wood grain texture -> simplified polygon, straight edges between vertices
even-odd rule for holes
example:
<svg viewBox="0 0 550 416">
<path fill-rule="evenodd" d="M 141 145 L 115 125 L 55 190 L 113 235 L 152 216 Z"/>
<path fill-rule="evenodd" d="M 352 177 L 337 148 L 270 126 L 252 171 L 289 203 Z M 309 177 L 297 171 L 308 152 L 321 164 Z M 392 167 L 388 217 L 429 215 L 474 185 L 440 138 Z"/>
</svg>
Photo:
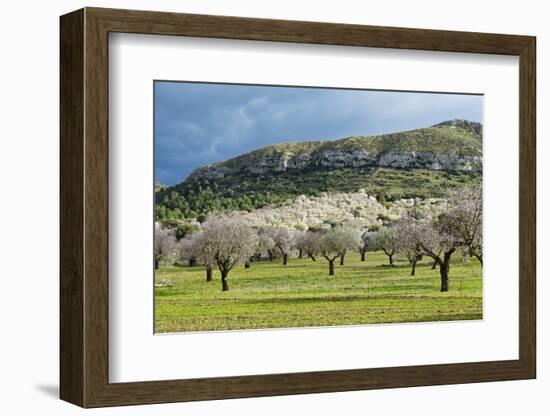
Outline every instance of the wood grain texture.
<svg viewBox="0 0 550 416">
<path fill-rule="evenodd" d="M 532 377 L 536 378 L 536 41 L 533 37 L 520 54 L 520 96 L 519 111 L 520 117 L 519 146 L 520 170 L 519 193 L 520 197 L 519 216 L 520 256 L 519 260 L 520 294 L 519 302 L 520 306 L 519 328 L 520 346 L 520 359 L 529 370 Z"/>
<path fill-rule="evenodd" d="M 85 241 L 84 274 L 85 302 L 84 306 L 85 316 L 85 332 L 86 336 L 84 360 L 86 365 L 85 382 L 85 407 L 96 401 L 108 379 L 108 216 L 108 37 L 108 33 L 101 29 L 99 21 L 86 12 L 85 29 L 85 41 L 86 49 L 84 53 L 86 65 L 84 69 L 85 89 L 85 111 L 84 148 L 85 168 L 84 181 L 86 190 L 84 200 L 85 217 L 84 222 Z"/>
<path fill-rule="evenodd" d="M 83 407 L 89 407 L 329 392 L 534 378 L 536 374 L 535 297 L 535 60 L 535 41 L 534 37 L 490 34 L 274 20 L 89 8 L 61 17 L 61 398 Z M 520 296 L 519 360 L 299 373 L 126 383 L 108 383 L 108 64 L 108 32 L 115 32 L 305 43 L 513 55 L 520 56 L 520 268 L 519 272 Z"/>
<path fill-rule="evenodd" d="M 84 212 L 83 208 L 84 188 L 83 178 L 84 166 L 83 148 L 84 128 L 84 80 L 83 76 L 84 64 L 84 11 L 78 11 L 61 19 L 60 26 L 61 33 L 60 40 L 60 210 L 60 398 L 79 405 L 84 405 L 83 379 L 85 372 L 83 357 L 84 343 L 84 317 L 83 310 L 84 298 L 83 277 L 84 235 L 83 222 Z"/>
<path fill-rule="evenodd" d="M 112 32 L 136 33 L 216 38 L 259 40 L 266 41 L 289 42 L 387 48 L 429 50 L 497 54 L 518 54 L 528 43 L 530 38 L 526 36 L 515 36 L 495 34 L 388 27 L 280 20 L 174 13 L 91 8 L 85 10 L 102 24 L 105 29 Z"/>
</svg>

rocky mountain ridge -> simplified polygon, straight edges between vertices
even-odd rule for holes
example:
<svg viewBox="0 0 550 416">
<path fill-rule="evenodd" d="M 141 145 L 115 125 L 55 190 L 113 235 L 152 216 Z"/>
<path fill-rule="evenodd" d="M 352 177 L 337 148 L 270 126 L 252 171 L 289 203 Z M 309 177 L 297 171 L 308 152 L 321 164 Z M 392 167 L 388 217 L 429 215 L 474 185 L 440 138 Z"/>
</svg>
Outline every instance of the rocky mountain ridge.
<svg viewBox="0 0 550 416">
<path fill-rule="evenodd" d="M 220 179 L 242 172 L 257 174 L 312 168 L 381 167 L 405 169 L 418 168 L 440 171 L 459 172 L 482 172 L 482 124 L 463 120 L 450 120 L 427 128 L 376 136 L 356 136 L 330 141 L 315 141 L 282 143 L 268 146 L 228 160 L 204 166 L 197 169 L 186 180 L 209 179 Z"/>
</svg>

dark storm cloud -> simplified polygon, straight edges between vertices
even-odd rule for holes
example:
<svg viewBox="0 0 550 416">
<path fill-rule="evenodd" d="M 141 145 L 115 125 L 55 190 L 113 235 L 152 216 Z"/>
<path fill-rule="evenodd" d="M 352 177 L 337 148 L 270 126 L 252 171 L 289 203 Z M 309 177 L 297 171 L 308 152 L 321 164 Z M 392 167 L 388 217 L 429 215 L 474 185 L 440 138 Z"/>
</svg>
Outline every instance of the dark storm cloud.
<svg viewBox="0 0 550 416">
<path fill-rule="evenodd" d="M 155 82 L 155 175 L 157 180 L 164 184 L 174 184 L 181 181 L 196 168 L 206 164 L 223 160 L 277 142 L 332 139 L 355 135 L 371 135 L 425 127 L 450 119 L 460 118 L 475 121 L 482 121 L 482 96 L 467 95 L 388 92 L 373 91 L 254 86 L 218 84 Z"/>
</svg>

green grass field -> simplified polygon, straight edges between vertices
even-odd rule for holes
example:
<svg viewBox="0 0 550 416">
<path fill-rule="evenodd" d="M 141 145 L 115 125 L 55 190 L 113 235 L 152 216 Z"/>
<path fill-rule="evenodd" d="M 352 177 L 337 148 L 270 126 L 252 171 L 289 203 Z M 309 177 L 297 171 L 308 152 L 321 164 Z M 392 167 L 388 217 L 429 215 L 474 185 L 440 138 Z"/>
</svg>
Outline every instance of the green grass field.
<svg viewBox="0 0 550 416">
<path fill-rule="evenodd" d="M 172 287 L 155 287 L 155 332 L 173 332 L 326 326 L 405 322 L 470 320 L 482 318 L 482 286 L 481 267 L 476 260 L 463 261 L 457 254 L 451 267 L 449 293 L 439 293 L 439 270 L 432 270 L 429 258 L 418 264 L 416 276 L 411 278 L 408 262 L 401 260 L 393 267 L 386 265 L 387 257 L 382 253 L 368 253 L 366 262 L 360 262 L 357 252 L 347 255 L 345 266 L 336 266 L 335 276 L 328 276 L 328 263 L 321 256 L 315 263 L 309 259 L 291 259 L 286 267 L 279 260 L 253 263 L 249 269 L 237 265 L 229 275 L 229 292 L 222 292 L 219 272 L 215 271 L 213 281 L 206 283 L 204 267 L 165 267 L 156 272 L 156 283 L 168 283 Z"/>
</svg>

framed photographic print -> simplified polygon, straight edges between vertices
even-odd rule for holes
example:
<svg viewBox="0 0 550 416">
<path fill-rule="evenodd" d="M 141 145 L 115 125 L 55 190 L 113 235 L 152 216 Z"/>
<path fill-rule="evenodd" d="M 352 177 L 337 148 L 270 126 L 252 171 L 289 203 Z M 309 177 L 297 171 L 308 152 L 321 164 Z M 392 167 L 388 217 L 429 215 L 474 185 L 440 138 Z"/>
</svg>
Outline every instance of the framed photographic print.
<svg viewBox="0 0 550 416">
<path fill-rule="evenodd" d="M 90 8 L 61 16 L 61 399 L 87 407 L 297 394 L 535 378 L 536 372 L 535 295 L 535 37 Z"/>
</svg>

